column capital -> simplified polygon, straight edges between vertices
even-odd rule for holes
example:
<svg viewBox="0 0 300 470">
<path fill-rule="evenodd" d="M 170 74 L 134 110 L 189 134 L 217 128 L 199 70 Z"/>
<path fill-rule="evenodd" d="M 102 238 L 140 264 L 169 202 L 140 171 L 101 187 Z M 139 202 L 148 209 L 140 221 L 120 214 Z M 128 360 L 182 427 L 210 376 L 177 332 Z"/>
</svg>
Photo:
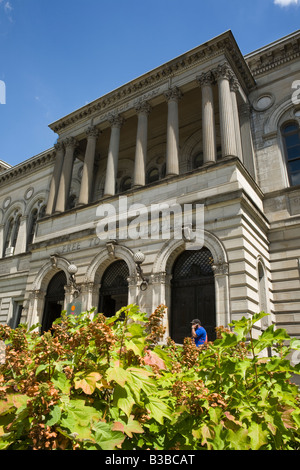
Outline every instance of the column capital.
<svg viewBox="0 0 300 470">
<path fill-rule="evenodd" d="M 110 114 L 108 118 L 109 124 L 110 122 L 111 127 L 117 128 L 121 128 L 125 120 L 123 117 L 118 114 Z"/>
<path fill-rule="evenodd" d="M 211 70 L 207 72 L 204 72 L 195 78 L 200 87 L 201 86 L 209 85 L 213 85 L 215 81 L 215 78 Z"/>
<path fill-rule="evenodd" d="M 224 63 L 217 66 L 218 67 L 213 70 L 213 73 L 216 79 L 219 80 L 223 78 L 229 80 L 233 77 L 233 73 L 232 69 L 228 63 L 226 62 L 224 62 Z"/>
<path fill-rule="evenodd" d="M 178 102 L 182 97 L 183 95 L 179 88 L 178 87 L 175 87 L 171 88 L 167 91 L 164 94 L 165 97 L 167 101 L 174 101 Z"/>
<path fill-rule="evenodd" d="M 65 147 L 71 147 L 75 149 L 78 145 L 79 144 L 76 138 L 72 136 L 71 137 L 67 137 L 63 142 Z"/>
<path fill-rule="evenodd" d="M 101 133 L 101 131 L 95 126 L 90 126 L 86 131 L 86 135 L 88 138 L 91 137 L 97 138 Z"/>
<path fill-rule="evenodd" d="M 141 100 L 136 104 L 135 109 L 138 115 L 139 114 L 145 114 L 148 116 L 150 113 L 152 109 L 152 108 L 148 102 L 147 101 L 143 101 Z"/>
<path fill-rule="evenodd" d="M 54 144 L 54 149 L 55 147 L 56 152 L 64 150 L 64 145 L 63 141 L 59 141 Z"/>
</svg>

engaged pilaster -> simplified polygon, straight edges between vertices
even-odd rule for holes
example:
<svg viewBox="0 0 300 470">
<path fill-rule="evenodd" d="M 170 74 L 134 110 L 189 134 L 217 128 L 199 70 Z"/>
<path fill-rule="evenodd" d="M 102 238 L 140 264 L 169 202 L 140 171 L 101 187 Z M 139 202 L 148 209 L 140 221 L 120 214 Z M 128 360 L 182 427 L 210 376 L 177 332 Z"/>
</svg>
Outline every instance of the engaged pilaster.
<svg viewBox="0 0 300 470">
<path fill-rule="evenodd" d="M 111 132 L 109 148 L 107 161 L 106 176 L 104 192 L 104 196 L 110 196 L 115 194 L 115 188 L 117 172 L 120 140 L 120 131 L 123 124 L 124 120 L 121 116 L 117 115 L 113 115 L 109 120 L 111 125 Z"/>
<path fill-rule="evenodd" d="M 203 150 L 203 163 L 207 163 L 216 162 L 216 139 L 215 120 L 214 113 L 213 92 L 212 85 L 214 81 L 214 77 L 212 73 L 208 72 L 200 75 L 197 79 L 202 91 L 202 128 Z"/>
<path fill-rule="evenodd" d="M 87 137 L 87 145 L 86 149 L 84 162 L 83 166 L 82 179 L 81 183 L 79 199 L 78 203 L 83 205 L 88 204 L 91 200 L 94 164 L 97 139 L 100 133 L 100 131 L 96 127 L 92 126 L 88 128 L 86 133 Z"/>
<path fill-rule="evenodd" d="M 56 205 L 56 212 L 62 212 L 66 211 L 72 176 L 73 167 L 74 159 L 74 151 L 78 144 L 77 140 L 73 137 L 68 137 L 64 142 L 65 148 L 66 150 L 62 170 L 60 181 Z"/>
<path fill-rule="evenodd" d="M 167 141 L 166 164 L 166 176 L 177 175 L 179 174 L 179 128 L 178 107 L 178 103 L 182 96 L 181 92 L 176 86 L 165 93 L 168 104 L 168 111 L 167 134 Z"/>
<path fill-rule="evenodd" d="M 136 143 L 135 161 L 134 172 L 134 187 L 145 186 L 145 174 L 147 155 L 148 126 L 148 117 L 151 110 L 151 106 L 146 102 L 141 102 L 143 103 L 139 103 L 136 109 L 138 117 L 138 121 Z"/>
</svg>

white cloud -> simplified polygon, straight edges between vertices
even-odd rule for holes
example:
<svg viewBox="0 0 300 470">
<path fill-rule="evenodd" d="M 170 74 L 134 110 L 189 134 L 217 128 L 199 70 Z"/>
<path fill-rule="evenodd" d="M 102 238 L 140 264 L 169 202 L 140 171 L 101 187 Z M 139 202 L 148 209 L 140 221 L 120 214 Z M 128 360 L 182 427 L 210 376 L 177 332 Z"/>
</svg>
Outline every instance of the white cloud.
<svg viewBox="0 0 300 470">
<path fill-rule="evenodd" d="M 12 5 L 11 5 L 10 1 L 6 0 L 0 0 L 0 5 L 2 6 L 10 21 L 12 21 L 11 13 L 13 9 Z"/>
<path fill-rule="evenodd" d="M 274 4 L 279 6 L 284 7 L 292 5 L 300 5 L 300 0 L 274 0 Z"/>
</svg>

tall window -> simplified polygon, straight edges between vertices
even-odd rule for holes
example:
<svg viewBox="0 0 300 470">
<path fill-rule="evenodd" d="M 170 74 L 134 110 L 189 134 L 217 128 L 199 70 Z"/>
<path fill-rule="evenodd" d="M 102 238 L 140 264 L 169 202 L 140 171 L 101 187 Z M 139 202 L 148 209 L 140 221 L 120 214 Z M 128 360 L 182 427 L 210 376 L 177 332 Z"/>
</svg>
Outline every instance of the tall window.
<svg viewBox="0 0 300 470">
<path fill-rule="evenodd" d="M 285 147 L 285 151 L 287 163 L 287 167 L 291 186 L 300 185 L 300 131 L 298 123 L 290 123 L 285 125 L 282 129 L 282 135 Z"/>
<path fill-rule="evenodd" d="M 29 246 L 33 241 L 33 240 L 35 233 L 37 223 L 38 215 L 38 210 L 35 208 L 32 212 L 30 218 L 30 223 L 28 235 L 27 245 Z"/>
<path fill-rule="evenodd" d="M 4 251 L 3 256 L 9 256 L 14 254 L 14 250 L 17 242 L 17 239 L 19 231 L 21 219 L 21 215 L 17 212 L 16 212 L 13 217 L 10 218 L 7 224 L 6 235 L 4 247 Z"/>
</svg>

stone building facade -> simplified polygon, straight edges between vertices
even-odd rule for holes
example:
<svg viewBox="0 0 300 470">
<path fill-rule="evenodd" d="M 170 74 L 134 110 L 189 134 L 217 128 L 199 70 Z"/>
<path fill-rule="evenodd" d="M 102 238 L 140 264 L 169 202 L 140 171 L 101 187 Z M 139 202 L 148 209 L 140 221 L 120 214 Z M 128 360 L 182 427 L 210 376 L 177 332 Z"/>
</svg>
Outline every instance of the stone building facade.
<svg viewBox="0 0 300 470">
<path fill-rule="evenodd" d="M 199 317 L 213 339 L 215 326 L 228 324 L 232 320 L 264 310 L 271 314 L 258 325 L 263 329 L 272 323 L 297 337 L 300 333 L 300 95 L 300 31 L 289 35 L 246 56 L 242 55 L 232 33 L 229 31 L 128 83 L 51 124 L 50 128 L 59 136 L 54 147 L 14 167 L 0 161 L 0 321 L 15 327 L 20 321 L 33 325 L 39 322 L 46 331 L 62 310 L 74 305 L 82 310 L 94 307 L 109 315 L 123 305 L 135 303 L 150 314 L 160 303 L 166 305 L 165 318 L 166 334 L 180 343 L 189 332 L 190 319 Z M 195 242 L 196 231 L 203 233 L 203 247 Z M 117 218 L 107 218 L 110 208 Z M 159 208 L 152 220 L 152 207 Z"/>
</svg>

